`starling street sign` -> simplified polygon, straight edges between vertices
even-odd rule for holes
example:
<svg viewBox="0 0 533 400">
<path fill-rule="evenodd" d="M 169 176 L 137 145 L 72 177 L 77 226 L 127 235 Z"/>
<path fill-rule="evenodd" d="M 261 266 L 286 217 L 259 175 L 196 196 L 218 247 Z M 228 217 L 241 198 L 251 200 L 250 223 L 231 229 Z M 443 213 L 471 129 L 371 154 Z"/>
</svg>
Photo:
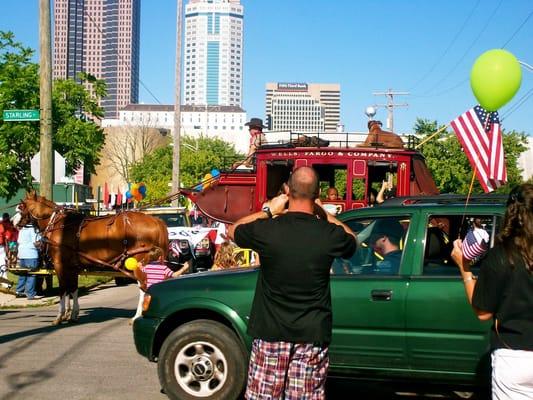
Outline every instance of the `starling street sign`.
<svg viewBox="0 0 533 400">
<path fill-rule="evenodd" d="M 40 121 L 40 114 L 39 110 L 3 110 L 3 121 Z"/>
</svg>

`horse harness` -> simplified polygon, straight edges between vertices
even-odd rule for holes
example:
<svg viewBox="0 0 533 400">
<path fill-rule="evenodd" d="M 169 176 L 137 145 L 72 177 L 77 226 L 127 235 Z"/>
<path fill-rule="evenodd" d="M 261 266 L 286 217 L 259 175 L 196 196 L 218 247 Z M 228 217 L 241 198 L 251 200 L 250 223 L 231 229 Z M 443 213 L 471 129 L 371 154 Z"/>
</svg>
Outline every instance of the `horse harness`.
<svg viewBox="0 0 533 400">
<path fill-rule="evenodd" d="M 144 247 L 128 250 L 127 246 L 128 242 L 126 238 L 123 241 L 124 249 L 122 253 L 107 262 L 96 258 L 79 250 L 79 246 L 74 247 L 66 244 L 54 241 L 51 237 L 54 231 L 63 229 L 71 224 L 64 224 L 56 225 L 65 218 L 68 212 L 64 207 L 54 207 L 51 217 L 36 217 L 28 207 L 27 209 L 32 219 L 37 221 L 49 218 L 47 225 L 42 231 L 43 252 L 49 257 L 48 251 L 50 247 L 66 248 L 74 252 L 79 256 L 87 260 L 92 263 L 99 264 L 113 269 L 120 272 L 133 279 L 135 279 L 133 274 L 121 267 L 125 259 L 131 256 L 150 251 Z M 79 239 L 81 235 L 82 229 L 92 220 L 108 218 L 109 222 L 106 224 L 107 230 L 115 223 L 119 214 L 115 214 L 109 218 L 109 216 L 96 217 L 88 220 L 84 217 L 79 225 L 76 236 Z M 124 225 L 124 239 L 126 236 L 126 222 Z M 124 217 L 127 223 L 130 224 L 130 222 L 126 215 Z M 78 239 L 76 243 L 80 244 Z"/>
</svg>

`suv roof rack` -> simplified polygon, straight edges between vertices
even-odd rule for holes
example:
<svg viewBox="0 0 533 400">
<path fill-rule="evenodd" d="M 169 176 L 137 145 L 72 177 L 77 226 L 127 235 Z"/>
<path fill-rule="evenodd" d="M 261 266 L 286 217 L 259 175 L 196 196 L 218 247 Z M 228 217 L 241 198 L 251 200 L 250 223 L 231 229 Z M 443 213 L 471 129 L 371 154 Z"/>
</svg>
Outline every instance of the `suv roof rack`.
<svg viewBox="0 0 533 400">
<path fill-rule="evenodd" d="M 468 200 L 468 204 L 506 204 L 509 195 L 493 194 L 487 194 L 475 195 L 468 197 L 467 195 L 449 194 L 439 194 L 441 195 L 436 195 L 422 196 L 424 195 L 415 196 L 395 197 L 387 200 L 382 204 L 387 206 L 425 204 L 449 204 L 466 203 Z"/>
</svg>

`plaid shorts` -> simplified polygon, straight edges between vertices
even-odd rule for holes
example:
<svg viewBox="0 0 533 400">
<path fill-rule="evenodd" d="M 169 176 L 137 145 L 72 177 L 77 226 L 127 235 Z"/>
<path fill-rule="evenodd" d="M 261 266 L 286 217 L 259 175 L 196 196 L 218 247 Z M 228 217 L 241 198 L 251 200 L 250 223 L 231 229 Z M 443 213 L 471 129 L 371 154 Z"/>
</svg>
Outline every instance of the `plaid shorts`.
<svg viewBox="0 0 533 400">
<path fill-rule="evenodd" d="M 320 400 L 325 399 L 325 386 L 327 371 L 329 366 L 328 347 L 321 347 L 308 343 L 276 342 L 269 342 L 259 339 L 254 339 L 252 349 L 248 373 L 247 387 L 245 396 L 246 400 L 274 400 L 278 399 L 295 400 Z"/>
</svg>

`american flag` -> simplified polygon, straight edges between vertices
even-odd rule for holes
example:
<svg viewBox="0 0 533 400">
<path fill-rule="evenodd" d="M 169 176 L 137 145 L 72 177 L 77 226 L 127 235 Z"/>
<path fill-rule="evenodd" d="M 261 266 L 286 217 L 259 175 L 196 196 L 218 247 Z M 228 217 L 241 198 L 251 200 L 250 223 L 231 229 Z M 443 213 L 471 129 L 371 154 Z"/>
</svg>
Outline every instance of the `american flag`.
<svg viewBox="0 0 533 400">
<path fill-rule="evenodd" d="M 464 258 L 468 260 L 473 260 L 479 257 L 485 253 L 488 248 L 488 244 L 489 236 L 487 232 L 483 229 L 477 228 L 469 229 L 462 243 L 462 250 Z"/>
<path fill-rule="evenodd" d="M 500 124 L 497 112 L 489 112 L 478 105 L 462 114 L 450 123 L 457 136 L 473 168 L 475 169 L 477 177 L 482 187 L 485 192 L 491 192 L 507 182 L 507 176 Z"/>
</svg>

